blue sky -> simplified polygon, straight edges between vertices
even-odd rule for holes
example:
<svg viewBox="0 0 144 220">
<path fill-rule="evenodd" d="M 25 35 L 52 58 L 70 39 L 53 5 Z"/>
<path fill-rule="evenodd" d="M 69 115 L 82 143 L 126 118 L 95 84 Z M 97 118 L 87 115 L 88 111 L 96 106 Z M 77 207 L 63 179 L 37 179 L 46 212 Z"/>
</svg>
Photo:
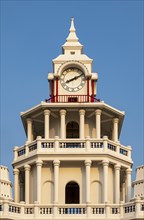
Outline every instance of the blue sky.
<svg viewBox="0 0 144 220">
<path fill-rule="evenodd" d="M 0 163 L 7 166 L 10 170 L 12 179 L 12 170 L 11 163 L 13 159 L 13 150 L 14 146 L 20 146 L 24 144 L 26 139 L 20 116 L 20 112 L 24 111 L 38 104 L 42 101 L 48 98 L 48 90 L 47 73 L 52 71 L 52 59 L 58 56 L 61 52 L 61 45 L 64 43 L 69 31 L 71 17 L 75 17 L 75 28 L 80 41 L 84 46 L 84 52 L 94 60 L 93 65 L 93 72 L 98 72 L 99 76 L 97 97 L 114 107 L 125 112 L 125 118 L 120 139 L 122 145 L 132 145 L 132 157 L 134 162 L 133 171 L 133 179 L 136 166 L 140 165 L 144 163 L 143 124 L 143 36 L 143 1 L 136 0 L 134 1 L 8 1 L 1 1 L 1 134 L 1 154 Z"/>
</svg>

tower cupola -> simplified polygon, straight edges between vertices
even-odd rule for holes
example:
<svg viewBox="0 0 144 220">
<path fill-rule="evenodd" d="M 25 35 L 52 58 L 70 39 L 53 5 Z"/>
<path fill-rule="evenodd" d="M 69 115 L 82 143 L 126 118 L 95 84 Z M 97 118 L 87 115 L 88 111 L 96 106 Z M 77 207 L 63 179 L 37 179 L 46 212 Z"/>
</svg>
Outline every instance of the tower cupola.
<svg viewBox="0 0 144 220">
<path fill-rule="evenodd" d="M 66 37 L 66 41 L 62 47 L 63 49 L 63 53 L 66 54 L 70 54 L 72 55 L 77 54 L 81 54 L 82 52 L 83 46 L 79 41 L 79 39 L 76 34 L 76 30 L 74 24 L 74 18 L 72 18 L 71 21 L 71 25 L 69 30 L 69 34 L 67 38 Z"/>
</svg>

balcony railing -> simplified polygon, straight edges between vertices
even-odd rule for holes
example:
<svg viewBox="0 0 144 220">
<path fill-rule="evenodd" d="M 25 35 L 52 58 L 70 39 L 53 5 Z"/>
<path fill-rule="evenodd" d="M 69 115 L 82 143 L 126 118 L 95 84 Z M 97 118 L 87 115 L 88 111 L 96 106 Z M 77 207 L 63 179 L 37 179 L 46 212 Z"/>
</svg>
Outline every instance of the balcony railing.
<svg viewBox="0 0 144 220">
<path fill-rule="evenodd" d="M 136 198 L 133 202 L 125 203 L 121 202 L 120 204 L 107 204 L 109 203 L 101 204 L 92 204 L 87 206 L 86 204 L 61 204 L 53 206 L 53 204 L 46 205 L 44 204 L 38 204 L 37 202 L 34 204 L 26 204 L 23 202 L 18 203 L 10 202 L 6 200 L 1 200 L 0 203 L 0 215 L 2 219 L 6 219 L 8 216 L 8 219 L 19 219 L 17 220 L 26 219 L 35 219 L 33 218 L 40 219 L 61 219 L 65 217 L 67 218 L 65 219 L 71 219 L 71 217 L 78 219 L 105 219 L 109 220 L 114 219 L 116 220 L 139 219 L 143 220 L 144 212 L 143 208 L 144 204 L 144 200 L 136 200 Z"/>
<path fill-rule="evenodd" d="M 76 103 L 76 102 L 80 103 L 95 102 L 100 102 L 100 99 L 96 99 L 94 96 L 82 95 L 60 95 L 56 96 L 53 96 L 48 99 L 44 100 L 47 102 L 50 102 L 54 103 L 58 102 L 59 103 L 69 103 L 73 102 Z"/>
<path fill-rule="evenodd" d="M 51 139 L 47 140 L 42 138 L 39 135 L 36 140 L 21 147 L 18 147 L 14 149 L 14 161 L 25 158 L 25 157 L 30 156 L 34 154 L 40 154 L 38 153 L 45 154 L 55 153 L 54 152 L 60 153 L 65 152 L 63 153 L 69 154 L 73 152 L 76 154 L 77 153 L 81 153 L 81 154 L 86 152 L 88 155 L 88 153 L 99 154 L 109 154 L 113 155 L 117 157 L 122 157 L 122 159 L 131 160 L 131 148 L 129 147 L 124 146 L 110 140 L 105 136 L 99 140 L 87 137 L 83 140 L 79 139 L 66 139 L 62 140 L 56 136 L 55 139 Z"/>
</svg>

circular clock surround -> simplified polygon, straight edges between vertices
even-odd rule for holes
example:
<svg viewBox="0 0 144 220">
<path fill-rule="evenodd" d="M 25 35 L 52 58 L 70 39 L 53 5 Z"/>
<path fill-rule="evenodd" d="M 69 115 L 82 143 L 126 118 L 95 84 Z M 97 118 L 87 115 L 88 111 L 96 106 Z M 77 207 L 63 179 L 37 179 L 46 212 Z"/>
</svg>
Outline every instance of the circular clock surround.
<svg viewBox="0 0 144 220">
<path fill-rule="evenodd" d="M 80 69 L 76 67 L 70 67 L 68 68 L 67 68 L 61 73 L 60 78 L 60 82 L 61 84 L 64 89 L 70 92 L 76 92 L 82 89 L 85 84 L 85 76 L 84 72 Z"/>
</svg>

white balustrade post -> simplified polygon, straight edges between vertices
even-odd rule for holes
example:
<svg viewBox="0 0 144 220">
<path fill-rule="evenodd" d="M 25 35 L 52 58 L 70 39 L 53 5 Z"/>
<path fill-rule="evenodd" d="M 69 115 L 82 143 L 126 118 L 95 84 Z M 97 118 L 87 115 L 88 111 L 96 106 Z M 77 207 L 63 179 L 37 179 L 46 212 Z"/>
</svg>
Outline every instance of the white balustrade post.
<svg viewBox="0 0 144 220">
<path fill-rule="evenodd" d="M 62 109 L 61 108 L 60 113 L 61 127 L 61 139 L 65 139 L 66 137 L 66 124 L 65 120 L 66 114 L 66 110 Z"/>
<path fill-rule="evenodd" d="M 38 204 L 39 206 L 39 202 L 37 201 L 35 201 L 34 204 L 34 214 L 35 218 L 38 217 L 39 211 L 38 212 L 39 209 Z"/>
<path fill-rule="evenodd" d="M 44 135 L 45 139 L 49 139 L 49 128 L 50 118 L 49 120 L 50 114 L 50 110 L 46 109 L 48 110 L 44 110 Z"/>
<path fill-rule="evenodd" d="M 113 121 L 113 141 L 117 142 L 118 140 L 118 125 L 119 119 L 118 118 L 114 118 Z"/>
<path fill-rule="evenodd" d="M 25 156 L 28 156 L 29 152 L 28 143 L 30 142 L 26 141 L 25 146 Z"/>
<path fill-rule="evenodd" d="M 37 152 L 40 152 L 41 150 L 41 141 L 42 137 L 41 136 L 37 136 Z"/>
<path fill-rule="evenodd" d="M 105 161 L 102 161 L 103 167 L 103 201 L 104 203 L 108 201 L 108 168 L 109 162 L 107 160 L 103 160 Z"/>
<path fill-rule="evenodd" d="M 14 200 L 17 204 L 19 201 L 19 169 L 15 169 L 13 170 L 14 180 Z"/>
<path fill-rule="evenodd" d="M 109 202 L 105 202 L 106 215 L 107 218 L 109 218 L 110 212 L 110 206 Z"/>
<path fill-rule="evenodd" d="M 23 217 L 24 213 L 24 206 L 25 202 L 24 201 L 20 201 L 21 209 L 20 215 L 21 214 Z"/>
<path fill-rule="evenodd" d="M 59 148 L 59 137 L 57 136 L 55 136 L 54 145 L 55 150 L 56 152 Z"/>
<path fill-rule="evenodd" d="M 5 199 L 3 201 L 3 214 L 8 217 L 9 213 L 9 201 Z"/>
<path fill-rule="evenodd" d="M 126 171 L 126 183 L 127 187 L 126 185 L 127 190 L 126 201 L 127 202 L 129 202 L 131 198 L 131 177 L 132 169 L 130 168 L 129 167 Z"/>
<path fill-rule="evenodd" d="M 114 167 L 115 171 L 115 203 L 118 204 L 119 204 L 120 200 L 120 165 L 116 164 Z"/>
<path fill-rule="evenodd" d="M 25 203 L 28 204 L 29 204 L 30 200 L 30 165 L 26 164 L 24 167 L 25 173 Z"/>
<path fill-rule="evenodd" d="M 14 161 L 16 161 L 18 157 L 18 146 L 15 146 L 13 151 L 14 153 Z"/>
<path fill-rule="evenodd" d="M 139 196 L 136 200 L 135 198 L 135 205 L 136 203 L 135 210 L 135 217 L 138 218 L 141 210 L 140 205 L 142 204 L 141 201 L 140 197 Z"/>
<path fill-rule="evenodd" d="M 85 131 L 84 130 L 85 116 L 85 111 L 86 110 L 82 109 L 80 111 L 79 109 L 80 121 L 80 139 L 84 139 L 84 135 Z"/>
<path fill-rule="evenodd" d="M 86 150 L 88 153 L 91 147 L 90 144 L 90 137 L 88 135 L 86 138 Z"/>
<path fill-rule="evenodd" d="M 103 150 L 106 151 L 107 151 L 108 139 L 108 137 L 107 136 L 103 136 Z"/>
<path fill-rule="evenodd" d="M 41 187 L 42 189 L 41 182 L 41 171 L 43 162 L 41 160 L 37 160 L 39 161 L 36 161 L 37 173 L 37 200 L 40 204 L 41 202 Z"/>
<path fill-rule="evenodd" d="M 120 218 L 123 219 L 124 211 L 124 201 L 121 201 L 120 204 Z"/>
<path fill-rule="evenodd" d="M 131 146 L 127 146 L 128 150 L 128 157 L 131 158 L 131 153 L 132 149 Z"/>
<path fill-rule="evenodd" d="M 101 115 L 102 111 L 99 109 L 98 108 L 95 112 L 96 118 L 96 138 L 99 139 L 101 138 Z"/>
<path fill-rule="evenodd" d="M 27 121 L 27 141 L 30 142 L 33 140 L 33 136 L 32 127 L 32 119 L 28 118 Z"/>
</svg>

